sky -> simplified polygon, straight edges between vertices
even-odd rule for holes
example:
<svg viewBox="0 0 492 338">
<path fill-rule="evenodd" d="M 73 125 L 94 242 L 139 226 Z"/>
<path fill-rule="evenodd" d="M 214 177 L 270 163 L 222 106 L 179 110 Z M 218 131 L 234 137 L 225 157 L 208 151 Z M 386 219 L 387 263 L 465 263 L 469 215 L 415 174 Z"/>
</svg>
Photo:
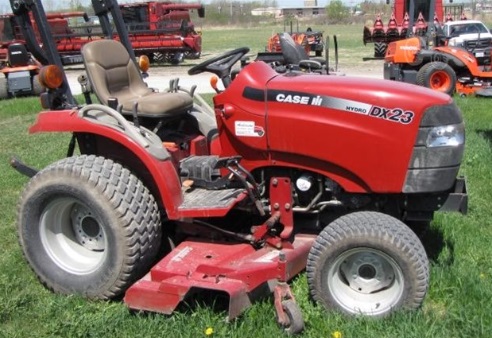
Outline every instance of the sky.
<svg viewBox="0 0 492 338">
<path fill-rule="evenodd" d="M 294 7 L 303 6 L 304 0 L 277 0 L 277 4 L 282 7 Z M 9 0 L 0 0 L 0 13 L 12 13 L 10 6 Z M 346 5 L 352 6 L 363 1 L 361 0 L 342 0 Z M 48 0 L 56 6 L 57 5 L 66 4 L 70 0 Z M 331 0 L 318 0 L 318 6 L 324 6 L 328 4 Z M 209 3 L 211 0 L 205 0 L 201 1 L 199 0 L 193 1 L 195 0 L 190 0 L 186 2 L 198 2 Z M 138 2 L 135 0 L 119 0 L 120 3 Z M 88 4 L 91 0 L 78 0 L 83 4 L 87 3 Z M 43 1 L 43 5 L 44 3 L 45 7 L 47 2 Z M 239 0 L 232 0 L 235 1 Z M 245 0 L 243 1 L 249 1 Z"/>
<path fill-rule="evenodd" d="M 303 6 L 305 0 L 277 0 L 277 4 L 281 7 L 296 7 Z M 5 13 L 12 13 L 10 5 L 9 0 L 0 0 L 0 14 Z M 56 6 L 58 5 L 65 4 L 71 0 L 43 0 L 44 5 L 48 1 L 52 3 Z M 341 0 L 348 6 L 354 6 L 359 3 L 364 1 L 362 0 Z M 212 0 L 183 0 L 186 2 L 190 2 L 197 3 L 195 2 L 210 3 Z M 318 6 L 325 6 L 332 0 L 318 0 Z M 120 3 L 124 3 L 137 2 L 141 0 L 119 0 Z M 90 0 L 79 0 L 82 4 L 86 4 L 90 3 Z M 456 2 L 468 2 L 471 0 L 461 0 Z M 251 0 L 231 0 L 234 1 L 249 1 Z M 384 0 L 373 0 L 373 2 L 378 2 Z M 168 1 L 173 1 L 171 0 L 165 0 Z"/>
</svg>

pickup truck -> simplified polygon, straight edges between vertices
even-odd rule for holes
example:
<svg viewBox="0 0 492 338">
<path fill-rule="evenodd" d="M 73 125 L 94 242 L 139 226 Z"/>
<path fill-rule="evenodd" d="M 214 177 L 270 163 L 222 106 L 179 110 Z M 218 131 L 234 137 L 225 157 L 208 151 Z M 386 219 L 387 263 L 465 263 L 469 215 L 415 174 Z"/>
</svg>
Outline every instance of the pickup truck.
<svg viewBox="0 0 492 338">
<path fill-rule="evenodd" d="M 460 20 L 458 21 L 454 21 L 446 22 L 442 27 L 448 46 L 452 46 L 461 47 L 466 49 L 475 56 L 479 65 L 490 65 L 491 55 L 491 49 L 492 35 L 489 30 L 481 21 L 475 20 Z"/>
</svg>

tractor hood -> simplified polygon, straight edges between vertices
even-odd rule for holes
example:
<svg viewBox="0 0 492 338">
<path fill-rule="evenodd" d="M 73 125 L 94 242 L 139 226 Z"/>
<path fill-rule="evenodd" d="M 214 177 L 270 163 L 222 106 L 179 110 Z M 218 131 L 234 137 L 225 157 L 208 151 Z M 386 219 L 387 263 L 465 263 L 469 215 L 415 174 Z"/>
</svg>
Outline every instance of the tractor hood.
<svg viewBox="0 0 492 338">
<path fill-rule="evenodd" d="M 449 96 L 418 86 L 384 80 L 299 73 L 288 73 L 280 75 L 262 62 L 257 62 L 243 69 L 226 92 L 235 93 L 237 107 L 229 110 L 226 127 L 243 148 L 250 147 L 252 156 L 262 154 L 278 165 L 301 163 L 336 180 L 349 191 L 403 192 L 408 169 L 412 166 L 414 147 L 418 141 L 419 127 L 423 121 L 432 120 L 442 124 L 461 123 L 461 114 Z M 448 122 L 445 116 L 448 110 L 452 111 Z M 440 117 L 434 120 L 429 116 L 422 118 L 426 115 L 436 115 Z"/>
</svg>

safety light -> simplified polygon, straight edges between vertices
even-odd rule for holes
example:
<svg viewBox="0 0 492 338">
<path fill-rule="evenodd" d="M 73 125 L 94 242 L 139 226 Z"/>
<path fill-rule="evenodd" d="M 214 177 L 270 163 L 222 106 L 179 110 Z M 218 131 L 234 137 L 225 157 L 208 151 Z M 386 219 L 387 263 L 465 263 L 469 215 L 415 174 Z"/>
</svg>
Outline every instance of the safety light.
<svg viewBox="0 0 492 338">
<path fill-rule="evenodd" d="M 41 85 L 50 89 L 54 89 L 58 88 L 62 85 L 63 81 L 63 74 L 59 67 L 58 67 L 54 65 L 49 65 L 42 68 L 41 69 L 39 75 L 39 81 Z"/>
<path fill-rule="evenodd" d="M 210 84 L 213 89 L 217 92 L 219 92 L 217 85 L 218 85 L 218 80 L 219 80 L 217 76 L 212 76 L 210 79 Z"/>
<path fill-rule="evenodd" d="M 150 61 L 148 56 L 146 55 L 141 55 L 138 59 L 138 65 L 141 71 L 145 73 L 146 73 L 150 66 Z"/>
</svg>

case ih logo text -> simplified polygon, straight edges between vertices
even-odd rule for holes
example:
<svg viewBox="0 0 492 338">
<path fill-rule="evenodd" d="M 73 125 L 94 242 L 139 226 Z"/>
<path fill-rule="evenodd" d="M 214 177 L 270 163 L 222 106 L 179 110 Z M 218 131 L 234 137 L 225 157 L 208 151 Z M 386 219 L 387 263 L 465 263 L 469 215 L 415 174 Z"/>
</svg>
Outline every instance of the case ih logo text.
<svg viewBox="0 0 492 338">
<path fill-rule="evenodd" d="M 319 96 L 314 97 L 312 96 L 292 95 L 288 94 L 288 95 L 281 93 L 276 96 L 276 101 L 286 103 L 292 103 L 308 105 L 316 105 L 318 106 L 322 104 L 322 98 Z"/>
<path fill-rule="evenodd" d="M 266 93 L 262 90 L 250 87 L 246 87 L 243 93 L 243 97 L 257 101 L 269 101 L 316 106 L 358 114 L 380 119 L 387 121 L 399 123 L 407 125 L 413 122 L 416 113 L 410 111 L 406 111 L 400 108 L 388 108 L 375 106 L 370 103 L 330 96 L 316 95 L 311 95 L 304 92 L 277 90 L 270 90 Z M 255 132 L 255 125 L 254 123 L 246 128 L 243 124 L 236 126 L 236 135 L 241 136 L 262 136 L 262 133 Z"/>
<path fill-rule="evenodd" d="M 369 112 L 369 116 L 385 119 L 386 120 L 404 124 L 408 124 L 412 122 L 414 117 L 414 113 L 410 111 L 405 111 L 399 108 L 389 109 L 382 107 L 373 106 Z"/>
</svg>

